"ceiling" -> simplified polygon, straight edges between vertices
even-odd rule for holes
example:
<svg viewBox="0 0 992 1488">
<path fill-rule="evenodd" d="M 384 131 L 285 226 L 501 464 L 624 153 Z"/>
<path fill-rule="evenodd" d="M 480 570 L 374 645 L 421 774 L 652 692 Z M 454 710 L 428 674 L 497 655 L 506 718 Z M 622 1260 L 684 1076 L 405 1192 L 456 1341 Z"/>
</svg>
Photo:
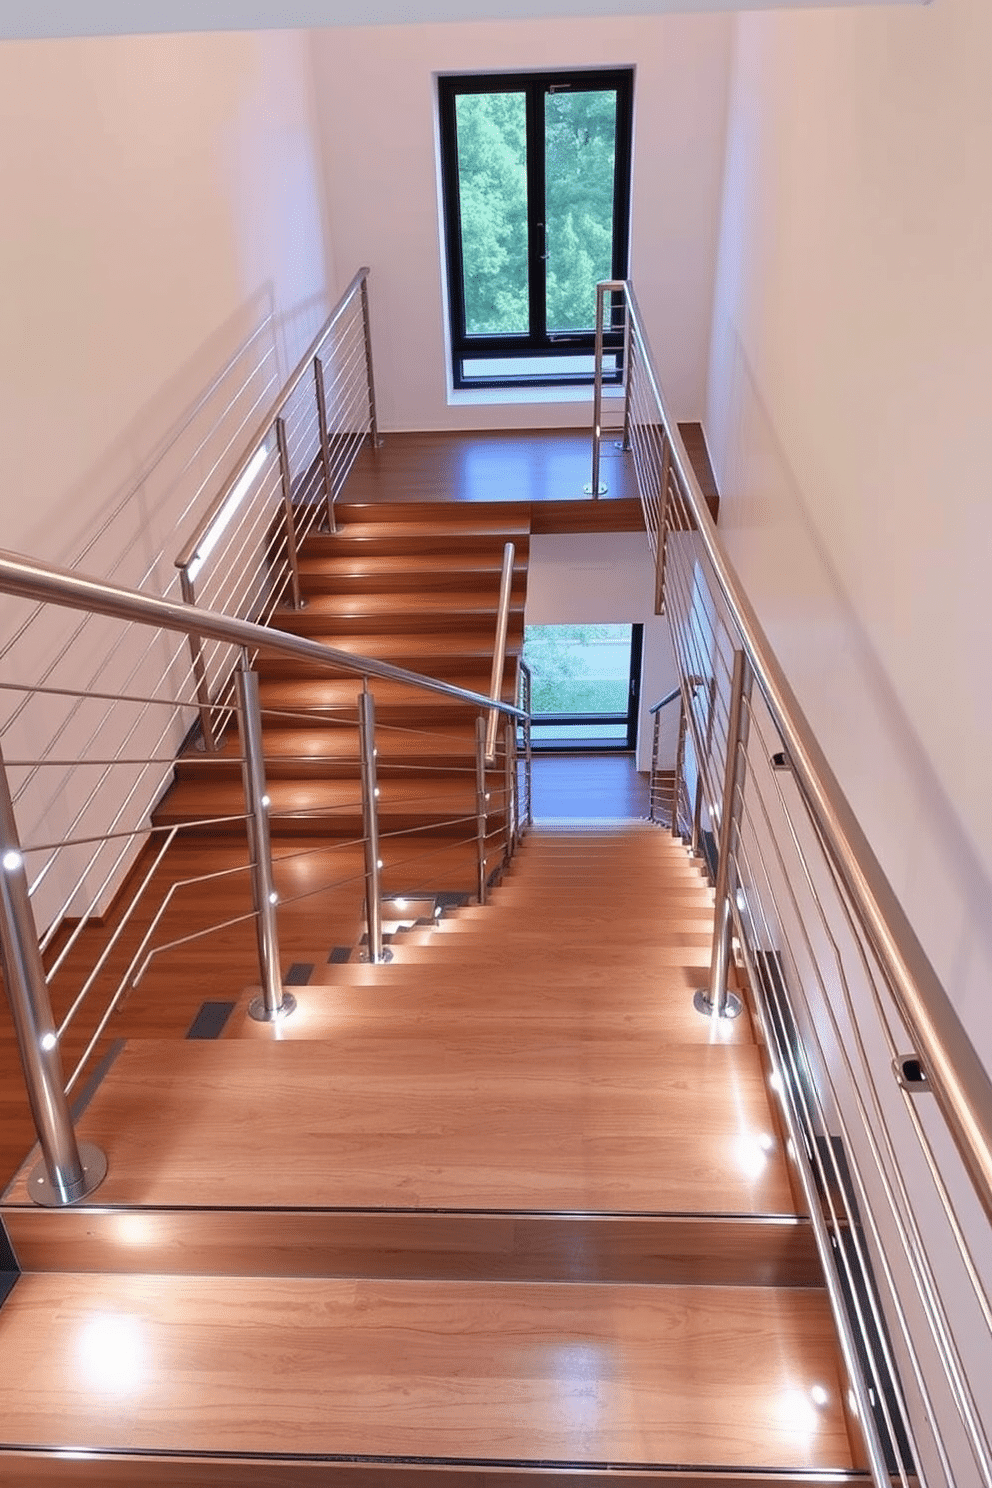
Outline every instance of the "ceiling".
<svg viewBox="0 0 992 1488">
<path fill-rule="evenodd" d="M 822 7 L 823 0 L 764 0 L 757 6 L 750 0 L 70 0 L 0 0 L 0 38 L 20 38 L 195 31 L 286 29 L 472 20 L 655 14 L 666 12 L 706 12 L 760 8 L 798 9 Z M 910 3 L 906 0 L 837 0 L 842 4 Z"/>
</svg>

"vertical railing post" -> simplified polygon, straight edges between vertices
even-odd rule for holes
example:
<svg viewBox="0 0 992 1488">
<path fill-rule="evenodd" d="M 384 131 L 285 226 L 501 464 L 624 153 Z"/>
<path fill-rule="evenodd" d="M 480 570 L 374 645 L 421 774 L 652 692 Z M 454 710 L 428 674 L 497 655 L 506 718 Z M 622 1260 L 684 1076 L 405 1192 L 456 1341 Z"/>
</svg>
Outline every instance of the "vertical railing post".
<svg viewBox="0 0 992 1488">
<path fill-rule="evenodd" d="M 370 314 L 367 280 L 364 276 L 361 281 L 361 299 L 367 378 L 370 432 L 373 449 L 380 447 L 381 441 L 378 428 L 373 365 Z"/>
<path fill-rule="evenodd" d="M 532 791 L 532 767 L 531 706 L 532 696 L 531 671 L 528 665 L 521 660 L 520 667 L 520 682 L 518 704 L 526 714 L 523 726 L 524 760 L 524 773 L 526 808 L 526 824 L 529 829 L 533 824 Z"/>
<path fill-rule="evenodd" d="M 591 482 L 583 488 L 585 494 L 590 494 L 594 499 L 606 493 L 607 487 L 600 484 L 600 449 L 602 429 L 602 365 L 604 334 L 603 326 L 605 289 L 603 284 L 597 284 L 596 291 L 595 347 L 594 354 L 594 397 L 592 447 L 592 463 Z"/>
<path fill-rule="evenodd" d="M 515 548 L 513 542 L 506 542 L 504 548 L 500 587 L 497 610 L 497 623 L 490 683 L 490 697 L 499 701 L 504 670 L 509 611 L 512 588 Z M 494 759 L 499 714 L 494 706 L 489 710 L 486 735 L 486 758 L 491 764 Z"/>
<path fill-rule="evenodd" d="M 504 721 L 504 746 L 505 750 L 504 767 L 506 821 L 506 844 L 505 863 L 509 863 L 513 856 L 518 838 L 515 740 L 516 724 L 513 718 L 507 717 Z"/>
<path fill-rule="evenodd" d="M 684 770 L 687 721 L 684 697 L 680 701 L 678 734 L 672 796 L 672 814 L 671 831 L 673 837 L 681 838 L 678 818 L 681 801 L 682 785 Z"/>
<path fill-rule="evenodd" d="M 652 713 L 653 726 L 652 739 L 651 766 L 649 782 L 649 820 L 653 823 L 657 820 L 656 813 L 656 802 L 658 787 L 660 742 L 661 711 L 658 707 Z"/>
<path fill-rule="evenodd" d="M 743 651 L 738 649 L 734 653 L 729 715 L 715 893 L 714 927 L 709 987 L 694 994 L 694 1005 L 698 1011 L 712 1017 L 737 1017 L 743 1008 L 740 999 L 728 989 L 733 919 L 733 896 L 736 885 L 736 866 L 745 770 L 744 757 L 748 732 L 746 706 L 750 688 L 750 673 Z"/>
<path fill-rule="evenodd" d="M 296 516 L 293 500 L 291 472 L 287 438 L 284 419 L 280 416 L 275 420 L 286 529 L 287 555 L 291 573 L 291 585 L 294 609 L 302 608 L 303 602 L 301 594 Z"/>
<path fill-rule="evenodd" d="M 624 368 L 624 420 L 622 441 L 620 448 L 625 452 L 629 452 L 631 448 L 630 434 L 633 378 L 633 352 L 634 342 L 631 331 L 632 317 L 626 291 L 623 298 L 624 314 L 624 344 L 623 348 Z"/>
<path fill-rule="evenodd" d="M 325 387 L 322 360 L 318 352 L 314 359 L 314 374 L 320 445 L 320 455 L 324 481 L 328 523 L 328 530 L 333 534 L 336 530 L 336 519 L 334 509 L 334 499 L 332 465 L 330 452 Z"/>
<path fill-rule="evenodd" d="M 668 512 L 670 498 L 671 460 L 671 448 L 669 438 L 662 427 L 662 460 L 661 464 L 658 509 L 658 529 L 655 541 L 655 613 L 659 615 L 664 614 L 665 586 L 665 564 L 667 544 Z"/>
<path fill-rule="evenodd" d="M 50 1208 L 74 1203 L 94 1190 L 106 1175 L 107 1161 L 101 1150 L 91 1144 L 77 1144 L 66 1096 L 58 1042 L 30 899 L 24 862 L 6 772 L 0 754 L 0 961 L 35 1127 L 43 1157 L 28 1177 L 28 1191 L 34 1201 Z"/>
<path fill-rule="evenodd" d="M 380 875 L 382 866 L 379 837 L 377 770 L 376 766 L 374 697 L 366 682 L 358 699 L 362 784 L 363 828 L 365 865 L 368 960 L 375 965 L 391 960 L 391 954 L 383 945 L 381 887 Z"/>
<path fill-rule="evenodd" d="M 296 1005 L 294 996 L 282 990 L 276 905 L 279 900 L 274 886 L 269 815 L 270 802 L 266 784 L 258 680 L 245 653 L 235 673 L 242 754 L 242 774 L 245 797 L 248 842 L 251 859 L 251 875 L 261 992 L 249 1005 L 249 1014 L 257 1021 L 272 1021 L 293 1011 Z"/>
<path fill-rule="evenodd" d="M 476 799 L 478 886 L 478 903 L 485 904 L 487 895 L 486 848 L 487 808 L 486 775 L 486 745 L 487 723 L 485 715 L 479 713 L 476 724 Z"/>
<path fill-rule="evenodd" d="M 217 744 L 213 724 L 206 668 L 203 653 L 201 636 L 190 633 L 188 640 L 200 719 L 201 733 L 205 750 L 212 752 L 216 750 Z M 195 588 L 186 566 L 180 568 L 181 590 L 184 602 L 192 606 L 196 604 Z"/>
</svg>

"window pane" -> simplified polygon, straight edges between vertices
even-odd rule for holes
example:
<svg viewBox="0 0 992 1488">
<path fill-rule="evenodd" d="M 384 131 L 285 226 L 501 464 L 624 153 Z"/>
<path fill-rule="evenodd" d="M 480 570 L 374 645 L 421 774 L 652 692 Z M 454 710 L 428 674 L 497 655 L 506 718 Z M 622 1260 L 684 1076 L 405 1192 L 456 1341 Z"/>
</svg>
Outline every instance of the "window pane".
<svg viewBox="0 0 992 1488">
<path fill-rule="evenodd" d="M 614 196 L 617 95 L 616 90 L 549 92 L 545 97 L 546 194 L 546 283 L 548 332 L 593 329 L 595 322 L 595 284 L 612 277 Z"/>
<path fill-rule="evenodd" d="M 466 326 L 467 334 L 527 334 L 529 326 L 525 95 L 521 92 L 507 93 L 460 94 L 456 99 L 457 156 Z"/>
<path fill-rule="evenodd" d="M 532 727 L 532 745 L 550 744 L 554 743 L 625 744 L 627 737 L 627 726 L 625 722 L 620 724 L 597 724 L 583 725 L 553 724 L 545 725 L 534 723 Z"/>
<path fill-rule="evenodd" d="M 524 656 L 532 670 L 532 711 L 536 714 L 608 713 L 626 715 L 630 675 L 631 625 L 590 624 L 586 625 L 526 627 Z"/>
</svg>

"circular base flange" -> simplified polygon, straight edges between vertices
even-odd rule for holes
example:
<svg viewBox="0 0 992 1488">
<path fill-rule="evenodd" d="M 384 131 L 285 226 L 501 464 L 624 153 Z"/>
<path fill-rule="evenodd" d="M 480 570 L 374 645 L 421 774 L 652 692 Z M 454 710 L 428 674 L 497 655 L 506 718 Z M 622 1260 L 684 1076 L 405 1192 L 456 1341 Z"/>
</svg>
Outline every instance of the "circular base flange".
<svg viewBox="0 0 992 1488">
<path fill-rule="evenodd" d="M 264 996 L 260 994 L 251 1001 L 248 1008 L 249 1016 L 256 1021 L 269 1022 L 289 1016 L 296 1009 L 297 1003 L 295 997 L 290 993 L 284 991 L 281 1005 L 273 1012 L 266 1007 Z"/>
<path fill-rule="evenodd" d="M 595 492 L 591 483 L 587 483 L 583 487 L 584 494 L 591 495 L 602 495 L 608 493 L 608 486 L 605 484 L 600 484 Z"/>
<path fill-rule="evenodd" d="M 700 989 L 693 995 L 693 1005 L 695 1010 L 704 1016 L 710 1017 L 714 1016 L 714 1009 L 707 989 Z M 720 1016 L 729 1019 L 735 1019 L 740 1016 L 743 1010 L 742 1000 L 734 992 L 727 992 L 725 1001 L 724 1010 Z"/>
<path fill-rule="evenodd" d="M 83 1142 L 77 1145 L 83 1168 L 83 1179 L 77 1191 L 67 1195 L 51 1183 L 44 1161 L 40 1161 L 28 1177 L 28 1193 L 34 1202 L 45 1207 L 64 1207 L 81 1201 L 97 1188 L 107 1173 L 108 1163 L 103 1151 L 93 1143 Z"/>
<path fill-rule="evenodd" d="M 381 960 L 378 962 L 373 962 L 368 951 L 362 951 L 359 957 L 359 961 L 364 964 L 385 964 L 390 962 L 394 959 L 392 950 L 387 947 L 383 949 Z"/>
</svg>

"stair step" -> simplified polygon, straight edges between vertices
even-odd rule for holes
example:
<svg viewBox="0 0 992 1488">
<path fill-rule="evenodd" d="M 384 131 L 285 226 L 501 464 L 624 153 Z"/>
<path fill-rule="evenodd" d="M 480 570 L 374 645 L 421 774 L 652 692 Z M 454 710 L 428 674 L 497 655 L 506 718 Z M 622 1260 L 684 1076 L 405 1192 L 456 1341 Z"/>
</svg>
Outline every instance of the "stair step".
<svg viewBox="0 0 992 1488">
<path fill-rule="evenodd" d="M 309 639 L 357 657 L 365 657 L 388 662 L 419 674 L 442 680 L 450 680 L 469 671 L 476 677 L 477 687 L 488 693 L 494 646 L 492 634 L 478 632 L 461 633 L 453 629 L 430 634 L 417 634 L 414 638 L 389 632 L 344 631 L 334 634 L 312 633 Z M 327 678 L 327 671 L 312 664 L 294 659 L 260 656 L 257 669 L 261 678 Z M 504 669 L 508 677 L 515 676 L 515 663 L 511 658 Z"/>
<path fill-rule="evenodd" d="M 410 595 L 404 596 L 404 605 L 384 602 L 400 596 L 354 596 L 314 595 L 301 610 L 280 609 L 273 618 L 275 627 L 292 634 L 331 636 L 359 631 L 367 633 L 390 634 L 402 639 L 411 633 L 442 633 L 453 625 L 466 633 L 495 635 L 497 598 L 475 600 L 474 594 L 431 595 L 419 603 Z M 511 649 L 518 648 L 523 636 L 523 596 L 513 595 L 509 613 L 508 632 Z M 454 602 L 448 605 L 438 602 L 446 599 Z"/>
<path fill-rule="evenodd" d="M 345 500 L 336 503 L 335 510 L 340 531 L 349 531 L 356 523 L 399 524 L 456 531 L 488 529 L 528 531 L 532 504 L 528 501 L 396 501 L 350 502 Z"/>
<path fill-rule="evenodd" d="M 301 577 L 305 594 L 334 593 L 359 596 L 390 593 L 396 596 L 412 593 L 438 596 L 442 594 L 499 595 L 502 563 L 495 555 L 434 558 L 371 557 L 366 559 L 344 555 L 303 557 L 300 561 Z M 526 589 L 526 565 L 519 564 L 514 567 L 513 591 L 522 596 Z"/>
<path fill-rule="evenodd" d="M 335 724 L 318 728 L 268 727 L 262 730 L 266 775 L 269 780 L 292 778 L 306 779 L 341 774 L 352 777 L 361 765 L 360 740 L 357 725 Z M 382 728 L 378 741 L 377 769 L 380 779 L 388 779 L 391 771 L 405 773 L 418 766 L 432 769 L 472 769 L 474 779 L 476 748 L 475 726 L 463 725 L 435 729 L 425 734 Z M 227 736 L 213 755 L 192 749 L 177 762 L 177 778 L 210 780 L 241 777 L 241 745 L 236 736 Z"/>
<path fill-rule="evenodd" d="M 91 1451 L 359 1460 L 386 1483 L 409 1462 L 480 1469 L 503 1466 L 520 1476 L 556 1464 L 582 1469 L 610 1464 L 673 1467 L 691 1461 L 785 1471 L 852 1469 L 840 1367 L 824 1293 L 800 1288 L 664 1287 L 226 1277 L 39 1275 L 22 1277 L 4 1310 L 5 1432 L 22 1450 L 85 1441 Z M 807 1404 L 816 1383 L 828 1392 L 824 1407 Z"/>
<path fill-rule="evenodd" d="M 513 527 L 506 529 L 493 525 L 486 528 L 478 526 L 433 531 L 427 526 L 422 527 L 415 524 L 355 523 L 342 528 L 337 534 L 312 534 L 307 540 L 304 551 L 307 556 L 354 557 L 360 558 L 397 556 L 444 557 L 463 555 L 474 557 L 478 555 L 492 556 L 501 561 L 506 541 L 513 541 L 515 548 L 515 559 L 519 562 L 529 552 L 529 536 L 525 529 Z"/>
<path fill-rule="evenodd" d="M 502 1057 L 487 1076 L 460 1066 L 449 1049 L 414 1061 L 405 1055 L 402 1040 L 371 1039 L 363 1064 L 337 1040 L 129 1041 L 78 1124 L 79 1139 L 96 1142 L 107 1154 L 110 1169 L 98 1192 L 99 1205 L 255 1207 L 261 1194 L 270 1207 L 421 1208 L 617 1212 L 795 1213 L 789 1171 L 764 1088 L 761 1051 L 745 1044 L 680 1045 L 676 1056 L 660 1048 L 653 1071 L 633 1075 L 624 1056 L 611 1063 L 577 1057 L 567 1066 L 550 1054 L 539 1077 L 529 1065 L 513 1066 L 513 1033 L 508 1030 Z M 7 1196 L 13 1206 L 29 1203 L 23 1169 Z M 375 1017 L 376 994 L 354 990 L 343 1002 L 355 1008 L 363 998 Z M 439 1007 L 426 997 L 426 1034 Z M 524 1026 L 516 1046 L 530 1042 Z"/>
<path fill-rule="evenodd" d="M 406 831 L 429 825 L 437 832 L 466 837 L 474 835 L 476 814 L 475 778 L 427 775 L 382 781 L 380 786 L 379 815 L 381 832 Z M 273 835 L 361 836 L 362 830 L 361 788 L 358 779 L 273 779 L 267 784 L 270 798 L 270 828 Z M 210 833 L 244 835 L 244 791 L 239 779 L 181 778 L 153 814 L 156 825 L 210 821 Z M 493 804 L 490 818 L 494 830 L 501 817 L 498 803 Z"/>
</svg>

